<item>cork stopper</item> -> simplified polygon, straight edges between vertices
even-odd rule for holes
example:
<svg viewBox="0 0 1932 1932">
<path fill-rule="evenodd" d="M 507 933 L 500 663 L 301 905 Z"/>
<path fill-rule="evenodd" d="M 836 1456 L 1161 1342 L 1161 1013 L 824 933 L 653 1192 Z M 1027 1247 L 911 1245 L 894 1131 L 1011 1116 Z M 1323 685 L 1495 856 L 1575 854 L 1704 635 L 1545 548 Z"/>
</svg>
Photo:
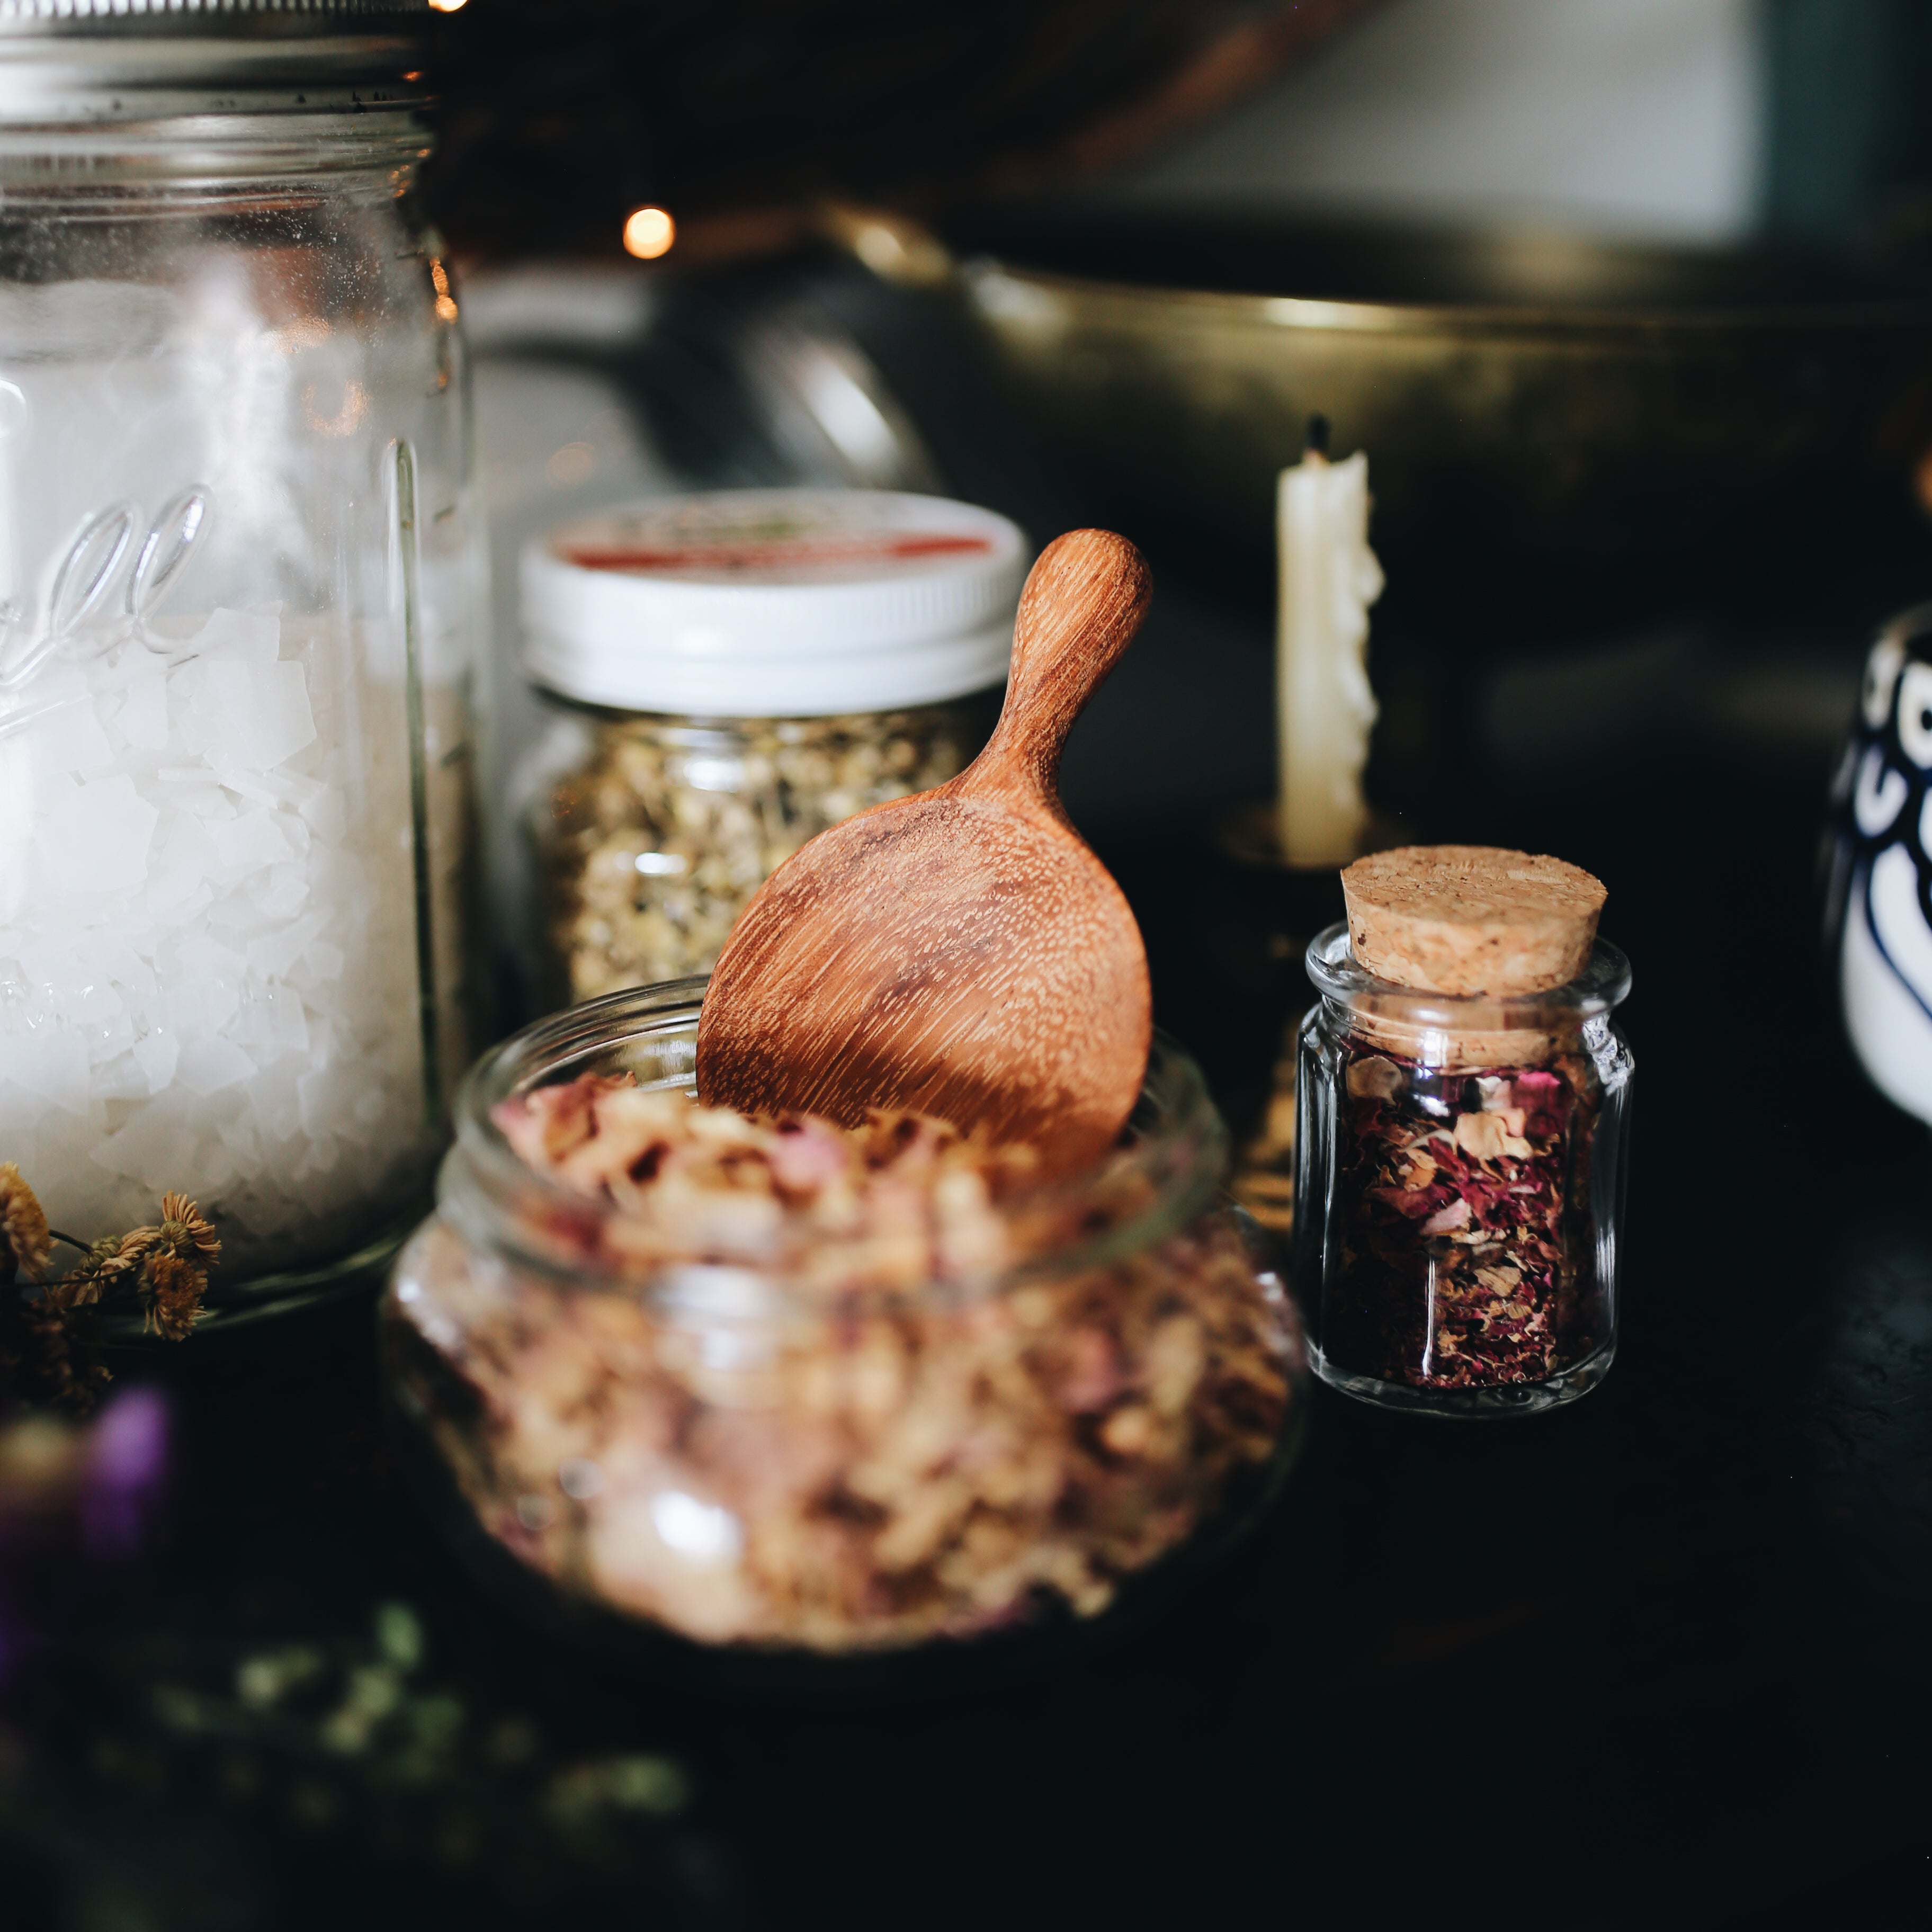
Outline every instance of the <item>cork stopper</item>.
<svg viewBox="0 0 1932 1932">
<path fill-rule="evenodd" d="M 1591 874 L 1561 860 L 1493 848 L 1438 846 L 1405 848 L 1377 853 L 1356 861 L 1341 873 L 1352 947 L 1360 964 L 1380 978 L 1409 988 L 1450 994 L 1505 996 L 1547 991 L 1576 978 L 1589 959 L 1606 890 Z"/>
</svg>

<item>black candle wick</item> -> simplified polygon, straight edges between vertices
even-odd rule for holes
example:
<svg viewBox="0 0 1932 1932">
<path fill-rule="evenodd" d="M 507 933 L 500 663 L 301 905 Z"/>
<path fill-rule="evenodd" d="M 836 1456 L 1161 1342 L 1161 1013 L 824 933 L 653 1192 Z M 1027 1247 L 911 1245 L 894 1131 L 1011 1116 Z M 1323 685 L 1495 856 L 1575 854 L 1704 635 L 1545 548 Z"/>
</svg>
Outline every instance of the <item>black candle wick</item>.
<svg viewBox="0 0 1932 1932">
<path fill-rule="evenodd" d="M 1306 439 L 1306 452 L 1325 455 L 1328 453 L 1330 431 L 1330 421 L 1324 414 L 1312 413 L 1308 420 Z"/>
</svg>

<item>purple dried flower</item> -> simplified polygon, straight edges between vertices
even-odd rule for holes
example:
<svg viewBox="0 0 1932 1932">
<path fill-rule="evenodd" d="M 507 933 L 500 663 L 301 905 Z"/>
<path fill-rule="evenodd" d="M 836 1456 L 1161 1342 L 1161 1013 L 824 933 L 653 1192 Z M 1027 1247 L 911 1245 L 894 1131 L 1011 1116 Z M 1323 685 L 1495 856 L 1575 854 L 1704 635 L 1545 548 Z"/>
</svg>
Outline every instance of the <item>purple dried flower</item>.
<svg viewBox="0 0 1932 1932">
<path fill-rule="evenodd" d="M 169 1460 L 169 1415 L 165 1399 L 153 1388 L 134 1388 L 118 1393 L 86 1426 L 42 1414 L 0 1430 L 0 1686 L 32 1678 L 22 1667 L 68 1620 L 75 1604 L 103 1581 L 103 1570 L 137 1556 L 148 1539 L 164 1490 Z"/>
<path fill-rule="evenodd" d="M 122 1390 L 104 1405 L 91 1430 L 83 1460 L 79 1510 L 84 1546 L 90 1555 L 104 1558 L 125 1558 L 138 1552 L 165 1488 L 169 1458 L 170 1421 L 166 1400 L 157 1389 L 137 1387 Z"/>
</svg>

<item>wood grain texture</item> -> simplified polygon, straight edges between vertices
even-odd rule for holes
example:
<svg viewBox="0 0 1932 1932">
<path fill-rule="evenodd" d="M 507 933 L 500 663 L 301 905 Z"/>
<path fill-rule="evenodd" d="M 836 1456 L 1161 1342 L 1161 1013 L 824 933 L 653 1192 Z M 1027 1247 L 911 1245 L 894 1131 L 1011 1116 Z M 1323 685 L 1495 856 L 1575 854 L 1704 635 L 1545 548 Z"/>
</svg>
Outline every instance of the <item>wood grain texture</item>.
<svg viewBox="0 0 1932 1932">
<path fill-rule="evenodd" d="M 1398 985 L 1460 996 L 1522 994 L 1562 986 L 1582 971 L 1590 958 L 1607 891 L 1599 880 L 1568 861 L 1508 849 L 1445 845 L 1388 849 L 1357 860 L 1340 874 L 1355 958 L 1372 974 Z"/>
<path fill-rule="evenodd" d="M 1059 538 L 1035 564 L 1021 599 L 1006 699 L 992 739 L 971 767 L 935 790 L 875 807 L 819 835 L 776 872 L 740 919 L 715 970 L 700 1020 L 697 1072 L 701 1099 L 755 1114 L 800 1108 L 854 1124 L 872 1106 L 906 1107 L 1039 1147 L 1048 1168 L 1060 1172 L 1096 1159 L 1119 1134 L 1139 1092 L 1150 1040 L 1151 1006 L 1144 947 L 1124 895 L 1066 819 L 1056 790 L 1060 752 L 1079 710 L 1125 650 L 1146 612 L 1151 580 L 1134 546 L 1108 532 L 1078 531 Z"/>
</svg>

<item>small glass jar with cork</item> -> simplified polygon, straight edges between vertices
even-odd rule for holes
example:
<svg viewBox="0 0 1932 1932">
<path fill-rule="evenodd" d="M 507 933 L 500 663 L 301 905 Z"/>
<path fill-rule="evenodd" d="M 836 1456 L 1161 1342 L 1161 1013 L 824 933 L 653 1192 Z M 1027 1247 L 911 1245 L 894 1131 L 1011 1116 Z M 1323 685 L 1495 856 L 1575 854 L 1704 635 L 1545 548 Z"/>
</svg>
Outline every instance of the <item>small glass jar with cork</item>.
<svg viewBox="0 0 1932 1932">
<path fill-rule="evenodd" d="M 1588 874 L 1560 860 L 1488 848 L 1404 848 L 1356 861 L 1341 874 L 1348 916 L 1310 944 L 1306 963 L 1319 998 L 1300 1032 L 1294 1276 L 1310 1324 L 1316 1373 L 1343 1392 L 1382 1406 L 1448 1417 L 1534 1412 L 1573 1400 L 1602 1380 L 1613 1359 L 1617 1334 L 1618 1264 L 1634 1058 L 1612 1016 L 1631 984 L 1628 959 L 1595 930 L 1606 892 Z"/>
</svg>

